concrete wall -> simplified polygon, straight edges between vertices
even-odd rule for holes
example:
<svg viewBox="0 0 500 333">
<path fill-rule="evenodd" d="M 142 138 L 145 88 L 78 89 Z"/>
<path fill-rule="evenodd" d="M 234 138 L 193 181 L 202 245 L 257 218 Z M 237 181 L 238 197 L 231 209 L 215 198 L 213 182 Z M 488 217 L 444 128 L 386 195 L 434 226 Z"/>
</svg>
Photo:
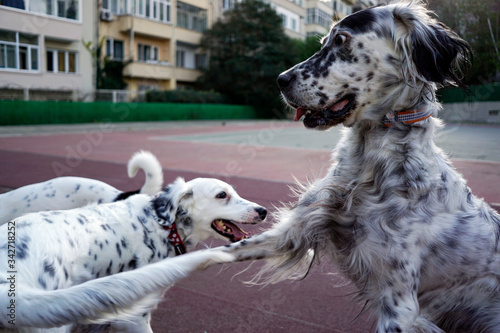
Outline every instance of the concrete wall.
<svg viewBox="0 0 500 333">
<path fill-rule="evenodd" d="M 500 101 L 489 101 L 485 102 L 457 103 L 449 103 L 443 104 L 443 109 L 439 114 L 439 118 L 449 122 L 469 122 L 492 123 L 500 124 Z"/>
</svg>

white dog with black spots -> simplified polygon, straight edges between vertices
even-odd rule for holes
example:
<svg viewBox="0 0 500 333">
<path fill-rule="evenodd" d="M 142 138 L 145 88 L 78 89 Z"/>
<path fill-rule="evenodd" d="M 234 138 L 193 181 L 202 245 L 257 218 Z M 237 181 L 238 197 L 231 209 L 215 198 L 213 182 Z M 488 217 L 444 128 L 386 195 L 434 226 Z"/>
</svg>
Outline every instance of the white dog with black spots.
<svg viewBox="0 0 500 333">
<path fill-rule="evenodd" d="M 42 212 L 28 214 L 0 226 L 0 328 L 17 329 L 17 332 L 69 332 L 73 324 L 111 322 L 112 329 L 117 332 L 152 332 L 149 322 L 150 312 L 160 300 L 168 285 L 195 269 L 213 263 L 234 260 L 233 256 L 217 251 L 207 250 L 200 254 L 181 255 L 172 262 L 168 259 L 151 268 L 151 264 L 193 249 L 200 242 L 212 236 L 235 242 L 249 236 L 237 223 L 258 223 L 265 219 L 267 212 L 265 208 L 240 197 L 230 185 L 217 179 L 199 178 L 187 182 L 179 178 L 154 197 L 139 194 L 122 201 L 105 204 L 97 204 L 71 210 Z M 15 271 L 15 298 L 6 297 L 11 289 L 9 271 Z M 14 298 L 15 304 L 15 323 L 9 322 L 9 306 Z M 9 257 L 15 267 L 9 267 Z"/>
<path fill-rule="evenodd" d="M 123 192 L 108 184 L 98 180 L 81 177 L 59 177 L 39 183 L 27 185 L 2 194 L 0 194 L 0 225 L 26 213 L 53 210 L 59 210 L 77 208 L 93 203 L 107 203 L 125 199 L 130 196 L 138 193 L 154 195 L 160 191 L 163 184 L 163 173 L 161 165 L 155 156 L 147 151 L 139 151 L 132 156 L 127 165 L 128 177 L 133 178 L 141 168 L 145 174 L 145 182 L 140 190 Z"/>
</svg>

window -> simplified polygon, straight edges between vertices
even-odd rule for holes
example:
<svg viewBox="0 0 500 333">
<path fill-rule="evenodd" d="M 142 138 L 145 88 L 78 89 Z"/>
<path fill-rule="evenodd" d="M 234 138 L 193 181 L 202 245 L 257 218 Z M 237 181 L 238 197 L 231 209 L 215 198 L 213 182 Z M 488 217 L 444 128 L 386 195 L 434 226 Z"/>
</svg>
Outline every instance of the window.
<svg viewBox="0 0 500 333">
<path fill-rule="evenodd" d="M 185 67 L 185 51 L 181 50 L 177 50 L 176 53 L 176 66 L 179 67 Z"/>
<path fill-rule="evenodd" d="M 10 69 L 28 71 L 38 71 L 39 67 L 38 55 L 39 49 L 38 40 L 38 36 L 11 31 L 4 30 L 0 30 L 0 69 Z"/>
<path fill-rule="evenodd" d="M 277 14 L 281 17 L 282 21 L 282 24 L 283 28 L 296 32 L 300 33 L 300 28 L 299 24 L 300 20 L 300 16 L 299 15 L 288 10 L 284 8 L 276 6 L 276 10 Z"/>
<path fill-rule="evenodd" d="M 9 0 L 5 1 L 0 1 L 1 5 L 24 10 L 26 8 L 25 5 L 25 1 L 23 0 Z"/>
<path fill-rule="evenodd" d="M 195 54 L 195 67 L 198 69 L 208 68 L 208 59 L 206 55 L 207 54 Z"/>
<path fill-rule="evenodd" d="M 111 59 L 116 60 L 123 60 L 124 58 L 124 46 L 123 41 L 116 40 L 111 38 L 107 38 L 106 41 L 106 56 Z"/>
<path fill-rule="evenodd" d="M 224 10 L 228 10 L 234 8 L 234 1 L 236 0 L 223 0 L 222 3 L 222 9 Z"/>
<path fill-rule="evenodd" d="M 332 16 L 318 8 L 308 8 L 307 11 L 307 23 L 310 24 L 317 24 L 326 28 L 329 28 L 332 22 Z"/>
<path fill-rule="evenodd" d="M 138 44 L 138 61 L 148 62 L 149 61 L 157 62 L 159 59 L 159 48 L 155 46 L 153 46 L 142 44 Z"/>
<path fill-rule="evenodd" d="M 133 0 L 102 0 L 102 10 L 116 14 L 125 14 L 129 12 L 128 9 L 128 2 Z"/>
<path fill-rule="evenodd" d="M 165 22 L 169 22 L 171 21 L 170 16 L 170 0 L 151 0 L 152 11 L 152 17 L 153 19 Z"/>
<path fill-rule="evenodd" d="M 282 14 L 279 14 L 280 18 L 281 17 L 282 21 L 282 25 L 285 29 L 287 26 L 287 19 L 286 15 Z"/>
<path fill-rule="evenodd" d="M 42 14 L 61 17 L 62 18 L 77 20 L 79 19 L 79 14 L 80 0 L 3 0 L 5 1 L 0 1 L 0 5 L 19 9 Z"/>
<path fill-rule="evenodd" d="M 136 0 L 135 2 L 135 6 L 136 14 L 142 16 L 144 15 L 144 4 L 145 6 L 144 0 Z"/>
<path fill-rule="evenodd" d="M 206 31 L 207 27 L 207 10 L 178 1 L 177 4 L 177 25 L 183 28 L 200 32 Z"/>
<path fill-rule="evenodd" d="M 161 21 L 165 22 L 169 22 L 171 21 L 170 14 L 171 16 L 170 11 L 171 7 L 170 6 L 170 1 L 159 1 L 158 4 L 159 7 L 158 12 L 159 14 L 158 19 Z"/>
<path fill-rule="evenodd" d="M 47 51 L 46 58 L 47 61 L 46 68 L 48 72 L 54 72 L 54 52 L 52 51 Z"/>
<path fill-rule="evenodd" d="M 166 22 L 170 22 L 170 0 L 134 0 L 135 8 L 135 15 L 147 18 L 161 21 Z"/>
<path fill-rule="evenodd" d="M 46 56 L 47 64 L 46 68 L 48 72 L 59 73 L 76 73 L 77 71 L 76 66 L 77 68 L 76 59 L 77 59 L 76 52 L 63 50 L 47 50 Z"/>
</svg>

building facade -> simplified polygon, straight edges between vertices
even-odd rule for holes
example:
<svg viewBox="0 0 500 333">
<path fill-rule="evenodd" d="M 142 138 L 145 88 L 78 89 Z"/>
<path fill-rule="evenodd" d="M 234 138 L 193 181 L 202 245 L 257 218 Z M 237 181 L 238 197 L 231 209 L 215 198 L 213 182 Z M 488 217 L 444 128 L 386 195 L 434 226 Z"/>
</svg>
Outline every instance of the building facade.
<svg viewBox="0 0 500 333">
<path fill-rule="evenodd" d="M 0 3 L 0 98 L 28 99 L 76 99 L 76 91 L 83 100 L 86 94 L 91 94 L 94 88 L 94 79 L 92 67 L 92 56 L 83 45 L 82 40 L 91 40 L 95 39 L 96 13 L 91 1 L 75 0 L 7 0 Z"/>
<path fill-rule="evenodd" d="M 378 0 L 357 0 L 357 1 L 353 6 L 353 10 L 351 11 L 355 12 L 366 8 L 375 6 L 378 4 Z"/>
<path fill-rule="evenodd" d="M 212 10 L 208 0 L 101 0 L 99 10 L 99 39 L 105 46 L 104 56 L 110 59 L 121 60 L 128 63 L 124 70 L 124 78 L 128 85 L 127 89 L 140 91 L 149 90 L 167 90 L 192 86 L 200 74 L 199 68 L 207 63 L 206 57 L 200 52 L 199 48 L 202 32 L 212 24 Z"/>
<path fill-rule="evenodd" d="M 101 60 L 108 59 L 126 62 L 123 74 L 128 90 L 135 91 L 180 89 L 192 87 L 201 73 L 199 69 L 207 65 L 208 59 L 199 48 L 203 31 L 210 28 L 214 22 L 221 18 L 225 10 L 233 8 L 236 0 L 2 0 L 0 4 L 0 98 L 51 99 L 70 99 L 91 100 L 96 86 L 96 59 L 91 49 L 101 45 Z M 375 4 L 375 0 L 266 0 L 282 19 L 285 33 L 292 38 L 303 39 L 310 36 L 326 35 L 334 19 L 340 19 L 354 10 Z M 23 96 L 3 96 L 6 94 L 19 94 Z"/>
<path fill-rule="evenodd" d="M 332 24 L 334 15 L 333 1 L 307 0 L 306 32 L 306 37 L 323 36 L 327 34 Z"/>
<path fill-rule="evenodd" d="M 277 14 L 282 18 L 282 22 L 284 30 L 287 35 L 292 38 L 301 39 L 305 39 L 306 32 L 305 29 L 306 5 L 306 0 L 272 0 L 267 2 L 275 9 Z"/>
</svg>

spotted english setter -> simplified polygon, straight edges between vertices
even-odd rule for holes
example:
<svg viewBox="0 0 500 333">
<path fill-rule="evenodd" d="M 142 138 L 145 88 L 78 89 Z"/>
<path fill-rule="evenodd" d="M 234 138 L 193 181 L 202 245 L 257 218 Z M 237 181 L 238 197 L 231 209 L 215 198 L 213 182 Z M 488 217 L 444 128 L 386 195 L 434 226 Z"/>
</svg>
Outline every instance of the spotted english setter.
<svg viewBox="0 0 500 333">
<path fill-rule="evenodd" d="M 161 165 L 155 156 L 147 151 L 139 151 L 134 154 L 128 162 L 127 167 L 128 176 L 133 179 L 141 168 L 145 174 L 145 182 L 140 190 L 124 192 L 104 182 L 94 179 L 68 176 L 55 178 L 42 182 L 28 185 L 0 194 L 0 225 L 6 223 L 14 218 L 27 213 L 51 210 L 57 210 L 77 208 L 93 203 L 107 203 L 122 200 L 139 193 L 153 195 L 159 192 L 163 184 L 163 173 Z"/>
<path fill-rule="evenodd" d="M 265 208 L 243 198 L 227 183 L 212 178 L 197 178 L 187 182 L 180 178 L 153 197 L 139 193 L 121 201 L 104 204 L 96 204 L 70 210 L 51 211 L 27 214 L 0 226 L 0 330 L 9 329 L 18 332 L 70 332 L 72 324 L 111 323 L 112 332 L 146 333 L 152 331 L 150 325 L 150 312 L 161 299 L 168 286 L 196 269 L 217 263 L 234 261 L 234 256 L 219 250 L 196 251 L 190 254 L 175 256 L 191 250 L 201 241 L 213 237 L 234 242 L 248 237 L 248 233 L 239 227 L 238 223 L 259 223 L 265 219 L 267 212 Z"/>
<path fill-rule="evenodd" d="M 482 200 L 473 195 L 462 177 L 451 164 L 446 154 L 434 144 L 434 133 L 442 124 L 435 116 L 441 107 L 436 98 L 436 87 L 448 84 L 462 86 L 461 72 L 471 61 L 471 48 L 460 37 L 434 18 L 421 1 L 406 1 L 366 9 L 350 15 L 333 25 L 329 34 L 322 39 L 322 47 L 316 54 L 281 74 L 277 80 L 284 100 L 296 110 L 296 121 L 303 118 L 304 127 L 324 130 L 339 124 L 345 125 L 343 136 L 333 153 L 332 164 L 325 177 L 299 189 L 297 202 L 280 210 L 271 229 L 253 237 L 227 246 L 226 251 L 236 255 L 239 260 L 267 259 L 267 263 L 256 277 L 256 281 L 267 283 L 302 277 L 319 256 L 329 255 L 340 269 L 359 289 L 359 298 L 377 318 L 375 332 L 500 332 L 500 216 Z"/>
</svg>

